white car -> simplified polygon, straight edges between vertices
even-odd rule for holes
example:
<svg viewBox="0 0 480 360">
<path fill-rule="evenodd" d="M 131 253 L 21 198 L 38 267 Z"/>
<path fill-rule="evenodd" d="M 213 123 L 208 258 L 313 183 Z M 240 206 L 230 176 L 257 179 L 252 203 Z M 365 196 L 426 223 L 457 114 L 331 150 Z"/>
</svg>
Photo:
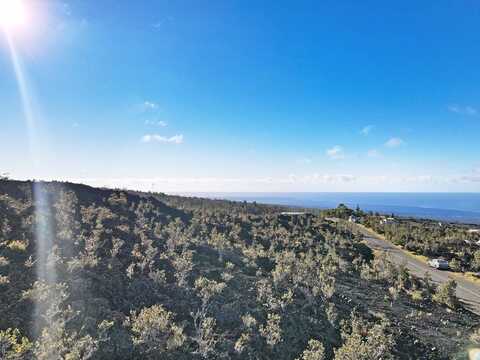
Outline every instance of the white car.
<svg viewBox="0 0 480 360">
<path fill-rule="evenodd" d="M 445 270 L 449 269 L 449 262 L 443 259 L 430 259 L 428 263 L 430 267 L 438 269 Z"/>
</svg>

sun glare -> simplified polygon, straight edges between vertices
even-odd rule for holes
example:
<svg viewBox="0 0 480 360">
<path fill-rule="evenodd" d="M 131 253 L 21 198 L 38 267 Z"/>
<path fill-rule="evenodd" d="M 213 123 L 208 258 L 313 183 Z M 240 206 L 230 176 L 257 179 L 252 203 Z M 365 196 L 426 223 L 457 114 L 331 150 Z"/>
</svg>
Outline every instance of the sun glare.
<svg viewBox="0 0 480 360">
<path fill-rule="evenodd" d="M 0 26 L 7 30 L 13 28 L 21 26 L 25 24 L 27 19 L 27 13 L 24 4 L 22 0 L 0 0 Z"/>
</svg>

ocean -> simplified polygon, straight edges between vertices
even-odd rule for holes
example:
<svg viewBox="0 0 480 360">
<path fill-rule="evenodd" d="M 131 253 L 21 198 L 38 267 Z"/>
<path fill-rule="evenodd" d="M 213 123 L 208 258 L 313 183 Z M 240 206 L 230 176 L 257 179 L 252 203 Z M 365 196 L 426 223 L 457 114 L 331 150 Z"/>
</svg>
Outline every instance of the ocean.
<svg viewBox="0 0 480 360">
<path fill-rule="evenodd" d="M 465 223 L 480 224 L 480 193 L 353 193 L 341 193 L 336 193 L 195 193 L 190 195 L 212 198 L 263 203 L 311 208 L 332 208 L 342 203 L 354 209 L 357 205 L 363 210 L 409 217 L 425 218 L 439 220 Z"/>
</svg>

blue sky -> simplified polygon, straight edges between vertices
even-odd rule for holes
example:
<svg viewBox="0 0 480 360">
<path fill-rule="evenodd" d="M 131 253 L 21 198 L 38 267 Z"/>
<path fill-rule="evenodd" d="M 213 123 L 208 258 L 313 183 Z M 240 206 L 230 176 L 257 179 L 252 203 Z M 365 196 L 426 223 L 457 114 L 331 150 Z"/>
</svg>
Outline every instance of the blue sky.
<svg viewBox="0 0 480 360">
<path fill-rule="evenodd" d="M 29 22 L 10 31 L 27 83 L 35 120 L 35 142 L 30 151 L 27 127 L 6 36 L 0 36 L 0 169 L 17 178 L 67 179 L 91 184 L 168 191 L 480 191 L 480 36 L 480 5 L 475 1 L 261 1 L 86 1 L 46 1 L 24 0 Z M 40 166 L 32 166 L 32 151 Z"/>
</svg>

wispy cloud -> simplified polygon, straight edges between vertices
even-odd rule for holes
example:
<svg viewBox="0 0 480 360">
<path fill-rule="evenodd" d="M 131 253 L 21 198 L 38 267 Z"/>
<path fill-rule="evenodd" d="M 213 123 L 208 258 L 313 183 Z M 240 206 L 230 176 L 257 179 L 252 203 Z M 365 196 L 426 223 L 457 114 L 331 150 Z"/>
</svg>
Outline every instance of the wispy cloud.
<svg viewBox="0 0 480 360">
<path fill-rule="evenodd" d="M 312 163 L 312 159 L 308 158 L 301 158 L 297 160 L 297 163 L 302 164 L 310 164 Z"/>
<path fill-rule="evenodd" d="M 459 177 L 459 180 L 463 182 L 467 182 L 480 183 L 480 175 L 467 175 Z"/>
<path fill-rule="evenodd" d="M 463 182 L 467 182 L 480 183 L 480 168 L 473 168 L 471 172 L 464 175 L 458 177 L 458 181 Z"/>
<path fill-rule="evenodd" d="M 142 105 L 142 109 L 145 111 L 157 110 L 159 107 L 157 103 L 150 101 L 144 101 Z"/>
<path fill-rule="evenodd" d="M 147 125 L 151 125 L 156 126 L 165 127 L 169 124 L 167 122 L 160 120 L 159 121 L 155 120 L 146 120 L 145 123 Z"/>
<path fill-rule="evenodd" d="M 363 127 L 360 132 L 362 135 L 367 136 L 368 136 L 373 129 L 375 127 L 372 125 L 368 125 L 364 127 Z"/>
<path fill-rule="evenodd" d="M 80 27 L 83 28 L 87 28 L 85 27 L 89 26 L 89 20 L 85 18 L 82 18 L 79 23 Z"/>
<path fill-rule="evenodd" d="M 342 147 L 338 145 L 326 150 L 326 155 L 332 159 L 343 159 L 345 156 L 344 151 Z"/>
<path fill-rule="evenodd" d="M 294 180 L 297 183 L 309 183 L 313 184 L 332 183 L 347 183 L 356 181 L 357 177 L 353 175 L 349 174 L 315 174 L 311 175 L 301 176 L 290 175 L 290 179 Z"/>
<path fill-rule="evenodd" d="M 371 149 L 367 152 L 367 156 L 373 158 L 377 158 L 382 156 L 382 154 L 376 149 Z"/>
<path fill-rule="evenodd" d="M 386 141 L 386 142 L 384 145 L 389 148 L 395 148 L 399 147 L 404 144 L 404 142 L 401 138 L 393 137 Z"/>
<path fill-rule="evenodd" d="M 65 14 L 65 15 L 69 16 L 73 15 L 72 14 L 71 8 L 69 3 L 65 2 L 62 5 L 62 9 Z"/>
<path fill-rule="evenodd" d="M 156 30 L 158 30 L 167 24 L 173 22 L 174 18 L 173 16 L 167 16 L 163 18 L 158 20 L 152 24 L 152 27 Z"/>
<path fill-rule="evenodd" d="M 310 175 L 301 175 L 291 174 L 287 176 L 277 177 L 243 177 L 237 178 L 211 177 L 175 177 L 153 178 L 77 178 L 75 179 L 69 178 L 68 181 L 89 184 L 93 186 L 104 186 L 114 188 L 121 188 L 143 190 L 151 189 L 152 187 L 160 189 L 171 188 L 183 188 L 193 186 L 198 187 L 207 186 L 211 189 L 218 189 L 230 184 L 236 186 L 245 186 L 249 189 L 251 186 L 262 185 L 267 187 L 278 185 L 307 185 L 340 184 L 351 183 L 359 180 L 356 176 L 349 174 L 319 174 L 315 173 Z"/>
<path fill-rule="evenodd" d="M 454 113 L 470 116 L 475 116 L 479 115 L 479 113 L 478 109 L 468 105 L 466 106 L 462 106 L 454 104 L 448 106 L 448 110 Z"/>
<path fill-rule="evenodd" d="M 165 143 L 178 144 L 182 144 L 184 140 L 184 138 L 182 134 L 176 135 L 169 137 L 162 136 L 157 134 L 146 134 L 141 138 L 141 142 L 146 143 L 154 142 Z"/>
<path fill-rule="evenodd" d="M 369 189 L 388 189 L 392 186 L 407 186 L 408 188 L 412 185 L 425 186 L 435 186 L 447 184 L 457 184 L 462 189 L 465 184 L 480 184 L 480 174 L 454 174 L 446 176 L 435 176 L 427 174 L 413 174 L 404 176 L 396 174 L 378 174 L 374 175 L 313 173 L 314 174 L 291 174 L 277 177 L 273 176 L 259 177 L 240 177 L 226 178 L 221 176 L 201 177 L 121 178 L 90 178 L 86 177 L 76 178 L 65 178 L 61 179 L 55 178 L 42 180 L 61 180 L 88 184 L 94 186 L 143 190 L 168 191 L 176 192 L 181 191 L 206 191 L 210 192 L 227 191 L 249 191 L 253 188 L 268 191 L 275 189 L 279 191 L 295 191 L 308 189 L 315 191 L 329 189 L 347 191 L 352 184 Z"/>
</svg>

